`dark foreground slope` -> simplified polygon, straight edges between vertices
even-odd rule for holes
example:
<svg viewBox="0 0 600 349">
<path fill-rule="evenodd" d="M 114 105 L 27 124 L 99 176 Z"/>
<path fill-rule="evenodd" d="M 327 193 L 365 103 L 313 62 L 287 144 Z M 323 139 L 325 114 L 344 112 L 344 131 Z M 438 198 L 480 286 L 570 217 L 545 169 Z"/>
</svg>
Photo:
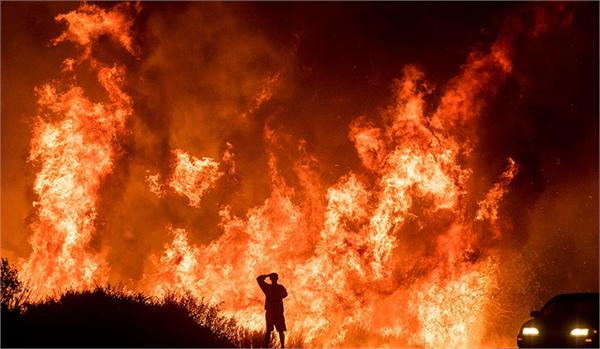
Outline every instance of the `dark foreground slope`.
<svg viewBox="0 0 600 349">
<path fill-rule="evenodd" d="M 237 326 L 218 315 L 215 309 L 190 300 L 173 299 L 160 302 L 152 302 L 140 295 L 127 295 L 99 288 L 91 292 L 66 294 L 58 300 L 34 305 L 28 305 L 24 311 L 2 309 L 2 322 L 1 347 L 10 347 L 235 347 L 239 345 L 235 339 Z"/>
<path fill-rule="evenodd" d="M 36 304 L 29 302 L 29 290 L 19 281 L 17 269 L 10 265 L 6 258 L 1 258 L 0 301 L 1 316 L 0 347 L 213 347 L 229 347 L 256 348 L 264 345 L 264 332 L 248 330 L 220 313 L 218 307 L 209 305 L 191 296 L 177 297 L 169 297 L 159 300 L 153 300 L 141 294 L 132 294 L 106 287 L 99 287 L 92 291 L 65 294 L 59 299 Z M 300 348 L 304 346 L 303 338 L 299 335 L 293 335 L 288 342 L 292 347 Z"/>
</svg>

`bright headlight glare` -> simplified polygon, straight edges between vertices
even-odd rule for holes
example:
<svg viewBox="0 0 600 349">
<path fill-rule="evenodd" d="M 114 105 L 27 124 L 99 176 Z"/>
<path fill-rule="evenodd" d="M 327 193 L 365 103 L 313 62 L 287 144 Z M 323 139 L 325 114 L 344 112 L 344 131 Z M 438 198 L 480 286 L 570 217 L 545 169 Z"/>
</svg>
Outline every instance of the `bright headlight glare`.
<svg viewBox="0 0 600 349">
<path fill-rule="evenodd" d="M 571 336 L 587 336 L 589 333 L 589 329 L 585 328 L 574 328 L 570 333 Z"/>
<path fill-rule="evenodd" d="M 525 335 L 537 335 L 539 334 L 539 330 L 537 328 L 533 327 L 524 327 L 522 331 L 522 334 Z"/>
</svg>

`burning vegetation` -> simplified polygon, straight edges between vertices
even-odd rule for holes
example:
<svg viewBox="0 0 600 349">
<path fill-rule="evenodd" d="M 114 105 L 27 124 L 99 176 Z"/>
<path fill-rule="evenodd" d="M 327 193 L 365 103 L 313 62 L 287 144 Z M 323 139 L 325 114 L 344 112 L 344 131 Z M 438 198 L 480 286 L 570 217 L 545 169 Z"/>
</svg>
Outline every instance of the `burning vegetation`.
<svg viewBox="0 0 600 349">
<path fill-rule="evenodd" d="M 290 296 L 284 301 L 288 326 L 311 346 L 364 346 L 471 347 L 489 344 L 498 310 L 507 299 L 504 240 L 512 226 L 503 204 L 523 166 L 511 152 L 495 157 L 493 166 L 481 167 L 481 124 L 488 106 L 512 74 L 516 47 L 556 27 L 567 27 L 573 15 L 564 5 L 522 12 L 534 19 L 511 18 L 488 45 L 471 51 L 454 76 L 442 85 L 432 83 L 421 66 L 407 64 L 391 84 L 393 98 L 370 113 L 354 113 L 351 120 L 330 132 L 343 132 L 357 160 L 355 166 L 332 172 L 315 145 L 294 131 L 258 116 L 278 93 L 290 93 L 284 86 L 291 73 L 290 58 L 268 53 L 286 63 L 238 82 L 242 101 L 237 115 L 224 122 L 237 123 L 240 129 L 258 129 L 259 138 L 242 140 L 232 132 L 202 134 L 187 111 L 168 120 L 170 124 L 182 123 L 166 141 L 153 142 L 152 122 L 137 123 L 136 94 L 129 89 L 133 67 L 145 59 L 155 63 L 165 57 L 147 55 L 136 43 L 143 36 L 135 27 L 136 18 L 143 15 L 143 5 L 127 3 L 105 6 L 86 4 L 55 18 L 65 26 L 49 50 L 72 44 L 76 55 L 64 59 L 62 69 L 52 80 L 35 87 L 38 111 L 33 123 L 28 160 L 35 174 L 30 238 L 31 252 L 19 261 L 19 275 L 35 302 L 54 299 L 69 291 L 85 291 L 110 282 L 123 282 L 126 288 L 159 300 L 174 294 L 221 305 L 222 312 L 252 331 L 264 328 L 262 301 L 254 277 L 265 272 L 277 271 Z M 135 248 L 146 247 L 136 276 L 124 272 L 118 261 L 124 249 L 102 238 L 103 231 L 120 226 L 123 219 L 158 206 L 164 224 L 150 228 L 145 222 L 134 234 L 123 228 L 119 234 L 129 241 L 149 241 Z M 131 155 L 132 136 L 140 150 L 145 142 L 162 145 L 154 150 L 159 157 L 130 166 L 122 183 L 112 181 L 135 156 Z M 105 202 L 125 202 L 131 191 L 143 192 L 146 199 L 115 215 L 123 206 Z M 266 180 L 269 191 L 257 200 L 249 188 Z M 97 47 L 109 45 L 120 52 L 108 55 Z M 242 158 L 249 147 L 258 155 L 252 159 Z M 106 188 L 124 186 L 123 196 Z M 257 39 L 252 49 L 264 49 L 264 41 Z M 264 164 L 249 169 L 249 161 Z M 501 333 L 493 340 L 509 341 Z M 496 179 L 481 184 L 486 175 Z M 239 196 L 227 195 L 240 190 Z"/>
</svg>

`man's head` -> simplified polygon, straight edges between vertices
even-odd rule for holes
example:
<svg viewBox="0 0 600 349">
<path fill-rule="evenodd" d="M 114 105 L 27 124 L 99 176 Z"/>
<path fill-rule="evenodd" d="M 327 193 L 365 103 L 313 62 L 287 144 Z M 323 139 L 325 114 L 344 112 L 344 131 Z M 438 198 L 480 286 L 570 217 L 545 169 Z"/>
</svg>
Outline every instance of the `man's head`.
<svg viewBox="0 0 600 349">
<path fill-rule="evenodd" d="M 276 273 L 271 273 L 270 275 L 269 273 L 269 278 L 270 278 L 272 283 L 275 284 L 277 284 L 278 278 L 278 274 Z"/>
</svg>

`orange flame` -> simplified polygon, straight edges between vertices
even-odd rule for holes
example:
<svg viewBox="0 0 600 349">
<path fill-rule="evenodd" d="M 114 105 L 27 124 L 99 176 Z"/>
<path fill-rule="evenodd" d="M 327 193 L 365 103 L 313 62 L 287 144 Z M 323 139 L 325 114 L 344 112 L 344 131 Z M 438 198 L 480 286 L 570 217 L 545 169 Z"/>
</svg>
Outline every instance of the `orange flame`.
<svg viewBox="0 0 600 349">
<path fill-rule="evenodd" d="M 95 5 L 83 4 L 76 10 L 68 13 L 56 16 L 55 20 L 66 22 L 68 28 L 58 37 L 51 42 L 56 45 L 64 41 L 70 41 L 84 48 L 83 55 L 85 59 L 90 57 L 93 44 L 101 35 L 108 35 L 133 55 L 135 52 L 135 48 L 130 30 L 133 24 L 134 17 L 130 15 L 132 5 L 125 3 L 116 5 L 110 11 L 106 11 Z M 139 13 L 140 7 L 138 2 L 134 7 Z"/>
<path fill-rule="evenodd" d="M 187 198 L 190 206 L 195 207 L 199 207 L 203 197 L 209 190 L 215 186 L 217 181 L 222 177 L 224 173 L 219 171 L 220 163 L 208 157 L 204 157 L 201 159 L 194 157 L 182 150 L 178 149 L 173 151 L 174 159 L 174 164 L 171 175 L 166 185 L 160 183 L 160 174 L 157 173 L 153 174 L 148 171 L 145 179 L 149 190 L 160 198 L 166 194 L 166 186 L 170 188 L 175 192 Z M 232 152 L 232 147 L 230 144 L 223 155 L 223 163 L 229 166 L 228 173 L 235 174 L 235 169 L 234 156 Z"/>
<path fill-rule="evenodd" d="M 518 167 L 513 159 L 508 158 L 508 165 L 506 170 L 502 174 L 499 182 L 495 183 L 493 187 L 489 190 L 484 199 L 477 204 L 479 208 L 476 214 L 476 219 L 481 220 L 488 219 L 493 222 L 498 221 L 498 206 L 500 201 L 508 190 L 508 186 L 518 171 Z"/>
<path fill-rule="evenodd" d="M 218 172 L 219 163 L 210 158 L 206 157 L 199 159 L 192 156 L 179 149 L 174 151 L 175 159 L 175 164 L 172 176 L 168 184 L 174 191 L 188 198 L 190 206 L 195 207 L 199 206 L 203 195 L 208 191 L 223 174 L 222 172 Z"/>
<path fill-rule="evenodd" d="M 36 119 L 31 146 L 30 160 L 40 165 L 33 189 L 38 197 L 34 204 L 38 217 L 32 225 L 33 234 L 30 240 L 32 251 L 30 256 L 22 265 L 20 274 L 31 288 L 33 299 L 42 299 L 70 289 L 80 290 L 108 280 L 108 267 L 101 254 L 89 250 L 89 244 L 95 232 L 96 202 L 102 181 L 112 170 L 116 151 L 115 140 L 123 132 L 127 118 L 132 114 L 132 101 L 122 90 L 125 67 L 118 65 L 108 66 L 95 60 L 91 55 L 93 42 L 101 35 L 107 35 L 115 40 L 129 51 L 133 51 L 132 40 L 129 34 L 131 19 L 124 14 L 129 5 L 119 5 L 107 12 L 94 5 L 83 5 L 79 9 L 57 17 L 57 21 L 66 21 L 69 28 L 52 43 L 71 41 L 84 50 L 80 62 L 87 62 L 107 95 L 105 103 L 92 103 L 85 95 L 84 89 L 74 84 L 64 87 L 56 81 L 36 88 L 40 113 Z M 67 73 L 74 68 L 74 59 L 66 59 Z"/>
<path fill-rule="evenodd" d="M 242 117 L 247 117 L 252 114 L 262 106 L 266 102 L 271 99 L 275 85 L 277 84 L 281 75 L 281 71 L 268 77 L 264 82 L 262 88 L 255 96 L 253 101 L 251 105 L 242 115 Z"/>
<path fill-rule="evenodd" d="M 154 194 L 160 198 L 164 197 L 165 195 L 165 190 L 164 186 L 160 181 L 160 174 L 156 173 L 151 173 L 148 169 L 146 172 L 147 174 L 145 178 L 145 180 L 149 190 Z"/>
</svg>

